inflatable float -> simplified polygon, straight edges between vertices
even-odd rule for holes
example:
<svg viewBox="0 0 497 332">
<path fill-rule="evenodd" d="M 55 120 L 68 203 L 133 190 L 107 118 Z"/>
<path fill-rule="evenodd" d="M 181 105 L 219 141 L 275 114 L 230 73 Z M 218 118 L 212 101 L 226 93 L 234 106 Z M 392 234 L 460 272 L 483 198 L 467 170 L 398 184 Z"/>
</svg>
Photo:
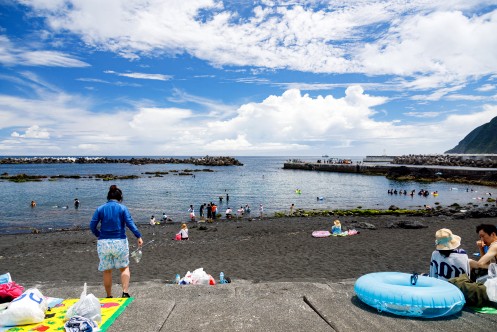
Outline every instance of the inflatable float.
<svg viewBox="0 0 497 332">
<path fill-rule="evenodd" d="M 357 280 L 354 286 L 354 290 L 360 300 L 368 305 L 373 307 L 380 311 L 388 312 L 396 315 L 407 316 L 422 318 L 433 318 L 452 315 L 462 310 L 465 303 L 464 295 L 458 288 L 449 282 L 425 276 L 421 276 L 398 272 L 378 272 L 364 275 Z"/>
<path fill-rule="evenodd" d="M 314 231 L 312 232 L 312 236 L 318 238 L 328 237 L 332 234 L 330 232 L 325 230 L 320 230 L 322 231 Z"/>
</svg>

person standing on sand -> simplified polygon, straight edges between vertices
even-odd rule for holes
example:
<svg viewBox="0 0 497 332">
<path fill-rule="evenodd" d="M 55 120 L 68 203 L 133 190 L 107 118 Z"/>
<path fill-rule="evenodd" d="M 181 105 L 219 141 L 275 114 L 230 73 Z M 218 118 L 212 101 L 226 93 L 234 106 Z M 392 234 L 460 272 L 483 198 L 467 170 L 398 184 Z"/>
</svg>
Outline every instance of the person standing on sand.
<svg viewBox="0 0 497 332">
<path fill-rule="evenodd" d="M 190 205 L 190 207 L 188 211 L 189 213 L 190 220 L 193 222 L 195 222 L 195 213 L 193 205 Z"/>
<path fill-rule="evenodd" d="M 294 210 L 294 203 L 292 203 L 290 209 L 290 216 L 293 216 Z"/>
<path fill-rule="evenodd" d="M 97 250 L 100 261 L 98 270 L 103 272 L 103 281 L 107 297 L 112 297 L 112 269 L 119 269 L 121 274 L 122 294 L 123 299 L 131 297 L 128 292 L 130 279 L 129 258 L 129 246 L 126 234 L 126 227 L 128 227 L 137 239 L 137 244 L 139 248 L 143 245 L 143 239 L 126 206 L 121 203 L 123 199 L 122 191 L 115 185 L 111 185 L 108 192 L 107 197 L 108 202 L 98 207 L 93 216 L 90 223 L 90 228 L 93 234 L 98 238 L 97 245 Z M 97 227 L 100 222 L 100 228 Z"/>
<path fill-rule="evenodd" d="M 262 204 L 260 204 L 259 209 L 260 215 L 260 219 L 263 219 L 263 215 L 264 209 Z"/>
<path fill-rule="evenodd" d="M 212 219 L 215 220 L 216 218 L 217 210 L 217 206 L 213 203 L 211 203 L 212 215 Z"/>
<path fill-rule="evenodd" d="M 211 203 L 209 203 L 206 208 L 207 210 L 207 220 L 210 221 L 212 217 L 212 208 Z"/>
</svg>

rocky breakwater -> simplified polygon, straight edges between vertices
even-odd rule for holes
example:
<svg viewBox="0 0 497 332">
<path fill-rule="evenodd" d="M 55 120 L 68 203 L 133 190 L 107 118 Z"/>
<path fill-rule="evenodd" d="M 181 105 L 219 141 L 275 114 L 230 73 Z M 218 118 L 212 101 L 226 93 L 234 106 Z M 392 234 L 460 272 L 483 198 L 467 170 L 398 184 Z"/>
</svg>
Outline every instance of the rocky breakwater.
<svg viewBox="0 0 497 332">
<path fill-rule="evenodd" d="M 415 155 L 411 154 L 409 155 L 397 156 L 393 158 L 392 164 L 411 165 L 426 165 L 449 166 L 471 167 L 486 168 L 497 168 L 497 159 L 483 156 L 478 158 L 470 158 L 464 155 L 451 155 L 447 154 L 433 155 Z"/>
<path fill-rule="evenodd" d="M 209 166 L 244 166 L 241 162 L 232 157 L 222 156 L 204 156 L 206 157 L 175 158 L 154 158 L 150 157 L 134 158 L 121 158 L 99 157 L 8 157 L 0 159 L 0 164 L 51 164 L 66 163 L 89 164 L 126 163 L 135 165 L 150 164 L 189 164 Z"/>
</svg>

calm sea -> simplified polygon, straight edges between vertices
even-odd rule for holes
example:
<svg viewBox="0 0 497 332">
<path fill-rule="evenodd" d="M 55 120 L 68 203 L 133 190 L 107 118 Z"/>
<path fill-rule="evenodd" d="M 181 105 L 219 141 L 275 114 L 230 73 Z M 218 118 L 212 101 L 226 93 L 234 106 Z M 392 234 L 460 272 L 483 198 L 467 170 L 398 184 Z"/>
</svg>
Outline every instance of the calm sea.
<svg viewBox="0 0 497 332">
<path fill-rule="evenodd" d="M 317 172 L 281 169 L 287 159 L 298 159 L 315 162 L 320 157 L 236 157 L 245 165 L 240 167 L 233 166 L 227 167 L 197 166 L 186 164 L 144 165 L 114 164 L 54 164 L 0 165 L 0 173 L 40 175 L 92 175 L 96 174 L 139 175 L 139 179 L 114 181 L 110 182 L 92 179 L 60 179 L 53 181 L 15 183 L 4 180 L 0 182 L 0 233 L 29 232 L 31 228 L 50 229 L 80 226 L 86 228 L 96 207 L 105 202 L 108 188 L 111 184 L 116 184 L 123 190 L 125 203 L 137 223 L 147 223 L 153 214 L 159 219 L 163 212 L 179 223 L 188 220 L 188 209 L 190 204 L 194 205 L 197 215 L 200 204 L 212 202 L 219 204 L 219 211 L 223 213 L 229 205 L 234 211 L 241 206 L 250 205 L 253 215 L 258 215 L 258 205 L 263 203 L 265 213 L 271 215 L 276 211 L 287 211 L 293 202 L 297 208 L 311 209 L 366 208 L 386 209 L 392 204 L 402 208 L 418 208 L 426 204 L 434 206 L 437 202 L 443 206 L 457 203 L 464 205 L 468 203 L 484 205 L 489 193 L 497 192 L 496 188 L 448 183 L 424 183 L 391 181 L 382 176 L 369 176 L 352 174 Z M 160 177 L 151 177 L 144 172 L 182 170 L 187 169 L 211 169 L 215 172 L 194 172 L 195 176 L 181 176 L 170 173 Z M 440 195 L 424 197 L 386 194 L 388 189 L 438 191 Z M 75 209 L 73 203 L 75 197 L 81 201 L 80 209 Z M 35 208 L 29 207 L 32 200 L 38 202 Z M 360 162 L 362 157 L 347 157 Z M 296 189 L 300 189 L 301 194 L 296 194 Z M 219 202 L 219 196 L 223 196 L 223 201 Z M 229 203 L 225 200 L 229 194 Z"/>
</svg>

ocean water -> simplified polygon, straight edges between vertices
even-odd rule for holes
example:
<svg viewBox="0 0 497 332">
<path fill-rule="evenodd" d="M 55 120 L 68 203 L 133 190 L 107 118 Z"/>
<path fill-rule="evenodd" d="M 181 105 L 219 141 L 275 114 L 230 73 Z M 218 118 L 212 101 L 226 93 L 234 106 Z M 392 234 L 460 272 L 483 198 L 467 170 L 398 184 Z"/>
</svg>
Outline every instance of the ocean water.
<svg viewBox="0 0 497 332">
<path fill-rule="evenodd" d="M 265 214 L 270 215 L 277 211 L 288 211 L 292 202 L 296 208 L 313 209 L 343 209 L 359 207 L 385 209 L 392 205 L 402 208 L 418 208 L 426 204 L 447 206 L 453 203 L 464 205 L 469 203 L 484 206 L 489 193 L 497 197 L 497 188 L 481 186 L 473 186 L 443 182 L 435 183 L 400 182 L 389 180 L 382 176 L 290 170 L 283 170 L 283 163 L 289 159 L 298 159 L 315 162 L 320 157 L 236 157 L 245 165 L 224 167 L 198 166 L 187 164 L 142 165 L 116 164 L 52 164 L 0 165 L 0 173 L 40 175 L 92 175 L 96 174 L 139 175 L 139 179 L 108 181 L 92 179 L 60 179 L 50 181 L 15 183 L 0 179 L 0 233 L 30 232 L 33 228 L 42 229 L 66 228 L 80 226 L 86 228 L 96 207 L 105 203 L 108 189 L 111 184 L 117 184 L 123 191 L 125 204 L 129 209 L 135 221 L 140 224 L 147 223 L 153 214 L 158 220 L 164 212 L 176 222 L 188 221 L 188 205 L 193 204 L 198 217 L 198 207 L 203 203 L 215 202 L 219 207 L 219 212 L 224 212 L 229 205 L 234 211 L 241 206 L 250 205 L 253 215 L 257 216 L 259 204 L 263 204 Z M 386 194 L 388 189 L 438 191 L 440 195 L 424 197 Z M 195 176 L 182 176 L 170 173 L 160 177 L 148 176 L 145 172 L 180 170 L 210 169 L 215 172 L 194 172 Z M 75 197 L 81 201 L 80 209 L 75 209 L 73 203 Z M 38 202 L 35 208 L 29 207 L 32 200 Z M 359 162 L 363 157 L 347 157 Z M 229 202 L 225 201 L 227 193 L 230 197 Z M 219 196 L 224 197 L 220 203 Z M 297 188 L 302 194 L 296 193 Z"/>
</svg>

